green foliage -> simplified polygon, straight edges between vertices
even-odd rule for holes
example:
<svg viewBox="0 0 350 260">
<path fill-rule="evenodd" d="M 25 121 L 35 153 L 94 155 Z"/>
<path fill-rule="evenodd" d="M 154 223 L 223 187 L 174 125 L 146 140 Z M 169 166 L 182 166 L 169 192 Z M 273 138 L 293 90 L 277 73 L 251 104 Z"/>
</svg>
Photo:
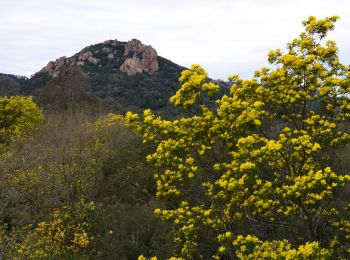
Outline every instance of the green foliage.
<svg viewBox="0 0 350 260">
<path fill-rule="evenodd" d="M 20 85 L 14 78 L 9 77 L 12 75 L 8 75 L 2 74 L 0 72 L 0 96 L 8 96 L 19 95 Z"/>
<path fill-rule="evenodd" d="M 0 145 L 6 145 L 16 140 L 25 132 L 31 131 L 35 130 L 43 119 L 43 114 L 41 109 L 33 102 L 31 97 L 13 96 L 15 97 L 6 97 L 0 98 Z"/>
<path fill-rule="evenodd" d="M 92 200 L 99 190 L 103 176 L 102 171 L 104 159 L 108 152 L 107 146 L 94 131 L 86 126 L 90 119 L 82 114 L 59 116 L 49 116 L 43 127 L 37 131 L 35 135 L 13 145 L 9 147 L 7 155 L 1 163 L 2 173 L 0 184 L 2 188 L 2 198 L 6 206 L 3 210 L 7 217 L 16 223 L 23 224 L 35 222 L 44 217 L 53 210 L 67 204 L 72 205 L 84 198 Z M 32 206 L 27 208 L 27 204 Z"/>
<path fill-rule="evenodd" d="M 149 151 L 149 146 L 141 146 L 140 136 L 124 126 L 121 116 L 112 114 L 100 117 L 79 112 L 62 112 L 58 114 L 49 114 L 40 129 L 34 134 L 9 145 L 7 154 L 0 163 L 0 227 L 0 244 L 4 249 L 0 258 L 11 259 L 17 256 L 21 258 L 40 257 L 44 259 L 61 258 L 115 259 L 116 255 L 120 259 L 134 258 L 140 253 L 145 251 L 162 256 L 168 256 L 172 241 L 168 239 L 170 232 L 169 227 L 153 215 L 153 210 L 161 204 L 154 202 L 154 182 L 151 176 L 144 173 L 152 170 L 145 163 L 145 156 Z M 80 247 L 73 241 L 74 235 L 79 228 L 83 228 L 89 243 Z M 80 201 L 87 201 L 96 208 L 84 223 L 79 210 L 87 208 Z"/>
<path fill-rule="evenodd" d="M 101 251 L 100 259 L 136 259 L 140 254 L 145 253 L 149 255 L 157 255 L 163 259 L 169 257 L 172 248 L 171 231 L 167 223 L 162 222 L 153 214 L 153 210 L 161 205 L 153 199 L 146 203 L 138 203 L 136 204 L 124 202 L 114 198 L 114 200 L 110 200 L 98 213 L 95 224 L 95 233 L 99 234 L 96 247 Z M 125 196 L 122 200 L 127 200 Z"/>
<path fill-rule="evenodd" d="M 135 197 L 141 199 L 148 196 L 148 191 L 142 192 L 142 188 L 133 185 L 150 185 L 150 178 L 143 174 L 145 167 L 142 150 L 137 151 L 138 137 L 120 123 L 113 115 L 101 118 L 95 122 L 93 117 L 82 113 L 66 113 L 67 114 L 50 115 L 41 129 L 33 136 L 11 146 L 6 157 L 1 163 L 2 173 L 0 180 L 2 197 L 4 204 L 3 212 L 16 223 L 20 224 L 31 223 L 43 218 L 51 211 L 67 204 L 71 205 L 83 199 L 92 200 L 108 195 L 114 195 L 117 187 L 120 196 L 127 195 L 125 199 L 130 200 Z M 27 205 L 32 205 L 28 209 Z"/>
<path fill-rule="evenodd" d="M 288 44 L 286 54 L 279 50 L 269 52 L 268 57 L 273 69 L 263 68 L 256 72 L 253 79 L 243 80 L 236 76 L 229 77 L 233 83 L 230 94 L 216 100 L 217 107 L 213 108 L 201 104 L 201 112 L 194 116 L 175 120 L 166 120 L 156 116 L 149 110 L 144 111 L 143 117 L 130 113 L 126 113 L 126 122 L 143 134 L 144 142 L 156 144 L 156 150 L 146 158 L 161 170 L 154 175 L 157 183 L 157 197 L 167 201 L 166 207 L 155 209 L 156 215 L 173 225 L 175 246 L 172 259 L 249 259 L 266 258 L 270 259 L 349 258 L 349 217 L 345 205 L 349 198 L 346 190 L 350 180 L 348 172 L 339 171 L 334 157 L 350 140 L 347 126 L 350 115 L 350 69 L 339 62 L 336 44 L 332 41 L 324 41 L 328 31 L 332 30 L 337 17 L 327 17 L 321 20 L 311 17 L 304 24 L 305 30 L 299 37 Z M 198 65 L 193 65 L 191 69 L 183 72 L 180 78 L 182 87 L 171 100 L 177 106 L 190 107 L 200 100 L 203 92 L 215 92 L 218 86 L 207 85 L 206 72 Z"/>
<path fill-rule="evenodd" d="M 1 247 L 0 254 L 0 259 L 5 259 L 11 257 L 13 257 L 15 254 L 15 246 L 17 242 L 16 234 L 17 233 L 12 230 L 9 230 L 9 229 L 8 225 L 4 224 L 6 225 L 2 224 L 4 225 L 0 225 L 0 249 Z"/>
<path fill-rule="evenodd" d="M 57 77 L 49 80 L 43 89 L 41 89 L 38 99 L 38 103 L 47 111 L 53 112 L 68 111 L 90 111 L 90 113 L 99 111 L 100 105 L 96 96 L 88 92 L 89 82 L 89 77 L 78 67 L 74 67 L 70 68 L 62 69 Z"/>
<path fill-rule="evenodd" d="M 145 73 L 130 76 L 118 70 L 125 58 L 125 56 L 119 56 L 120 63 L 113 66 L 108 63 L 97 69 L 94 67 L 86 67 L 84 68 L 89 74 L 91 81 L 91 92 L 100 98 L 109 111 L 116 111 L 119 113 L 124 113 L 129 110 L 136 111 L 141 111 L 148 108 L 168 114 L 173 114 L 173 110 L 169 101 L 170 96 L 179 88 L 178 78 L 182 69 L 181 67 L 161 57 L 158 57 L 159 68 L 160 70 L 152 74 Z"/>
</svg>

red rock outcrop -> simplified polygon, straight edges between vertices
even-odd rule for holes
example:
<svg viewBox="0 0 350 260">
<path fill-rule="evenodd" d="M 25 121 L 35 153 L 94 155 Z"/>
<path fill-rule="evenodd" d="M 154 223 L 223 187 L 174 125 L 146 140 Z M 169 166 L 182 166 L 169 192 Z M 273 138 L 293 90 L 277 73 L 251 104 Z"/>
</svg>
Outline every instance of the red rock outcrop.
<svg viewBox="0 0 350 260">
<path fill-rule="evenodd" d="M 143 65 L 139 58 L 138 59 L 135 55 L 133 58 L 127 58 L 120 68 L 121 71 L 126 72 L 129 76 L 134 75 L 138 73 L 142 73 L 143 71 Z"/>
<path fill-rule="evenodd" d="M 46 72 L 55 79 L 57 77 L 60 71 L 63 66 L 71 66 L 69 67 L 76 66 L 81 66 L 85 64 L 85 62 L 88 62 L 93 64 L 96 65 L 99 63 L 99 59 L 98 59 L 94 57 L 92 52 L 90 51 L 84 51 L 84 48 L 81 52 L 69 58 L 65 57 L 66 56 L 61 57 L 55 61 L 51 61 L 39 72 Z"/>
<path fill-rule="evenodd" d="M 124 55 L 126 56 L 132 53 L 132 58 L 127 58 L 120 68 L 121 71 L 125 72 L 129 75 L 134 75 L 137 73 L 141 73 L 144 71 L 151 73 L 158 71 L 159 69 L 156 50 L 151 46 L 142 44 L 139 40 L 134 39 L 130 41 L 125 45 L 125 51 Z"/>
</svg>

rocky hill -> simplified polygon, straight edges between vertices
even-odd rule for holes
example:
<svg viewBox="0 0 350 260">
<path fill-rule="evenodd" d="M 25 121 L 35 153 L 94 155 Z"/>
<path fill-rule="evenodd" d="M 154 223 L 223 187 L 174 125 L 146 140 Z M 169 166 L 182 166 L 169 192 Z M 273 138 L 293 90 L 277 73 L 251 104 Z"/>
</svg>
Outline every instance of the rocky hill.
<svg viewBox="0 0 350 260">
<path fill-rule="evenodd" d="M 123 113 L 130 110 L 137 112 L 149 108 L 161 114 L 173 115 L 179 112 L 169 103 L 169 99 L 179 88 L 178 78 L 184 68 L 162 57 L 158 56 L 157 52 L 152 46 L 143 44 L 140 40 L 133 39 L 127 42 L 112 40 L 86 47 L 79 52 L 70 57 L 61 57 L 49 63 L 30 78 L 7 75 L 2 76 L 7 83 L 2 87 L 0 78 L 0 95 L 13 95 L 17 94 L 32 95 L 40 105 L 46 109 L 55 110 L 60 110 L 73 107 L 85 106 L 115 112 Z"/>
<path fill-rule="evenodd" d="M 159 70 L 157 51 L 151 46 L 144 45 L 138 39 L 134 39 L 126 43 L 115 40 L 110 40 L 103 43 L 84 48 L 83 50 L 69 58 L 65 57 L 61 57 L 55 61 L 50 61 L 40 72 L 48 73 L 53 78 L 57 77 L 61 68 L 69 66 L 70 67 L 76 66 L 95 65 L 100 68 L 100 67 L 108 65 L 115 65 L 115 69 L 118 69 L 123 72 L 127 73 L 128 77 L 138 73 L 142 74 L 144 72 L 153 73 Z"/>
<path fill-rule="evenodd" d="M 39 100 L 44 100 L 43 93 L 48 93 L 48 88 L 52 89 L 53 81 L 56 85 L 60 82 L 65 81 L 65 76 L 59 74 L 64 74 L 70 70 L 74 70 L 78 67 L 88 78 L 88 83 L 83 86 L 72 85 L 71 88 L 79 87 L 83 87 L 88 94 L 95 96 L 103 107 L 110 111 L 117 112 L 124 112 L 128 110 L 141 110 L 148 108 L 158 111 L 170 113 L 172 109 L 168 100 L 170 96 L 174 94 L 179 87 L 178 78 L 181 72 L 184 68 L 164 58 L 157 55 L 157 51 L 151 46 L 142 44 L 139 40 L 134 39 L 127 42 L 115 40 L 110 40 L 97 44 L 86 47 L 79 52 L 70 57 L 61 57 L 54 61 L 50 61 L 47 65 L 29 79 L 19 82 L 14 79 L 9 78 L 15 83 L 20 85 L 13 88 L 9 91 L 4 90 L 0 95 L 12 95 L 18 92 L 25 95 L 32 95 Z M 60 88 L 56 87 L 55 94 Z"/>
</svg>

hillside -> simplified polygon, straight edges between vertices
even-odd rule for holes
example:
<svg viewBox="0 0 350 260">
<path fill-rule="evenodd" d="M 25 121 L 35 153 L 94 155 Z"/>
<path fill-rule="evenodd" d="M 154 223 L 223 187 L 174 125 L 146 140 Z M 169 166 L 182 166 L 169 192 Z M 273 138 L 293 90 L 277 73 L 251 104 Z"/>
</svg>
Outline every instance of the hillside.
<svg viewBox="0 0 350 260">
<path fill-rule="evenodd" d="M 50 85 L 50 81 L 57 81 L 61 78 L 61 82 L 66 80 L 60 74 L 62 71 L 73 70 L 78 67 L 88 78 L 88 83 L 82 86 L 89 95 L 95 96 L 100 102 L 102 106 L 109 111 L 118 112 L 124 112 L 128 110 L 132 110 L 136 111 L 150 108 L 156 111 L 162 111 L 169 113 L 172 109 L 168 101 L 170 96 L 174 94 L 179 87 L 178 78 L 181 72 L 184 68 L 162 57 L 158 56 L 156 50 L 150 46 L 144 45 L 138 40 L 134 39 L 128 42 L 123 42 L 116 40 L 111 40 L 83 48 L 81 51 L 70 57 L 62 57 L 48 63 L 45 67 L 35 74 L 30 79 L 19 81 L 7 76 L 6 78 L 12 82 L 10 89 L 2 92 L 1 95 L 12 95 L 18 92 L 25 95 L 32 95 L 39 100 L 43 100 L 40 96 L 45 90 Z M 72 88 L 78 87 L 76 86 L 69 86 Z"/>
<path fill-rule="evenodd" d="M 28 79 L 28 78 L 20 76 L 12 75 L 8 74 L 4 74 L 0 73 L 0 96 L 11 95 L 15 95 L 19 94 L 21 87 L 21 85 L 25 83 Z"/>
<path fill-rule="evenodd" d="M 46 110 L 59 111 L 74 108 L 85 108 L 108 112 L 124 113 L 129 110 L 139 112 L 149 108 L 159 114 L 170 116 L 189 113 L 174 108 L 168 100 L 180 87 L 178 79 L 184 67 L 180 66 L 165 58 L 158 56 L 157 52 L 152 46 L 143 44 L 140 40 L 133 39 L 127 42 L 115 40 L 109 40 L 102 43 L 92 45 L 84 48 L 79 52 L 70 57 L 62 57 L 50 62 L 30 78 L 12 75 L 0 74 L 0 96 L 10 95 L 29 95 L 34 96 L 35 101 Z M 220 95 L 230 92 L 226 81 L 215 81 L 222 86 Z M 204 97 L 204 102 L 211 103 Z"/>
</svg>

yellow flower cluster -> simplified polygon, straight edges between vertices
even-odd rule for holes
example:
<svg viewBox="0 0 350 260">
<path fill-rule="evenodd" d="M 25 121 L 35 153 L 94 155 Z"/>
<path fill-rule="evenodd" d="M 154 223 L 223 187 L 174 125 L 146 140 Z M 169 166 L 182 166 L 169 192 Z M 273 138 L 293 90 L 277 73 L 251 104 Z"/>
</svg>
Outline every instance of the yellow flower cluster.
<svg viewBox="0 0 350 260">
<path fill-rule="evenodd" d="M 186 109 L 192 106 L 202 97 L 202 92 L 206 92 L 210 96 L 214 95 L 220 87 L 212 82 L 207 82 L 207 77 L 206 79 L 207 73 L 198 65 L 192 65 L 190 70 L 186 70 L 182 72 L 179 81 L 182 86 L 170 100 L 175 106 L 184 106 Z"/>
<path fill-rule="evenodd" d="M 290 244 L 286 240 L 278 241 L 262 241 L 256 237 L 248 235 L 246 236 L 239 235 L 232 243 L 237 251 L 237 255 L 239 259 L 311 259 L 328 259 L 330 256 L 330 252 L 323 248 L 321 248 L 317 242 L 309 242 L 303 245 L 300 245 L 297 249 L 293 249 Z"/>
<path fill-rule="evenodd" d="M 85 251 L 83 250 L 90 246 L 92 238 L 89 234 L 91 227 L 91 223 L 88 222 L 88 215 L 96 209 L 92 202 L 88 203 L 82 201 L 77 204 L 75 210 L 69 207 L 65 208 L 61 211 L 57 210 L 53 214 L 51 222 L 42 222 L 38 224 L 35 230 L 30 230 L 22 242 L 16 244 L 17 252 L 20 259 L 25 258 L 32 258 L 36 259 L 41 258 L 52 258 L 63 257 L 68 253 L 74 253 L 78 254 Z"/>
<path fill-rule="evenodd" d="M 200 112 L 191 117 L 165 121 L 147 109 L 142 116 L 130 113 L 125 115 L 125 122 L 142 133 L 144 141 L 156 144 L 156 150 L 146 158 L 163 171 L 154 175 L 157 186 L 157 196 L 170 202 L 171 208 L 158 209 L 154 212 L 161 218 L 172 223 L 174 227 L 174 240 L 177 245 L 174 254 L 185 259 L 206 259 L 212 257 L 216 259 L 263 259 L 323 259 L 337 254 L 331 247 L 323 249 L 318 241 L 321 223 L 333 223 L 332 234 L 339 234 L 348 230 L 348 220 L 329 221 L 337 216 L 342 209 L 329 206 L 337 193 L 350 182 L 350 177 L 330 167 L 331 153 L 342 144 L 349 144 L 350 138 L 344 127 L 350 115 L 350 69 L 340 63 L 334 42 L 329 41 L 324 44 L 322 40 L 328 31 L 333 29 L 333 23 L 338 17 L 329 17 L 321 20 L 311 17 L 304 23 L 306 31 L 287 45 L 287 54 L 278 49 L 268 54 L 269 62 L 274 65 L 273 69 L 263 68 L 255 73 L 254 79 L 242 80 L 236 75 L 230 77 L 232 84 L 230 95 L 224 95 L 216 101 L 217 108 L 209 107 L 200 102 L 204 91 L 210 95 L 218 91 L 218 87 L 207 80 L 207 73 L 197 64 L 181 74 L 180 81 L 182 88 L 170 99 L 174 105 L 188 108 L 199 102 Z M 262 234 L 268 236 L 271 230 L 285 230 L 280 240 L 261 240 L 258 236 Z M 254 230 L 255 225 L 262 230 Z M 294 233 L 298 237 L 289 237 Z M 148 259 L 142 256 L 138 259 Z"/>
</svg>

